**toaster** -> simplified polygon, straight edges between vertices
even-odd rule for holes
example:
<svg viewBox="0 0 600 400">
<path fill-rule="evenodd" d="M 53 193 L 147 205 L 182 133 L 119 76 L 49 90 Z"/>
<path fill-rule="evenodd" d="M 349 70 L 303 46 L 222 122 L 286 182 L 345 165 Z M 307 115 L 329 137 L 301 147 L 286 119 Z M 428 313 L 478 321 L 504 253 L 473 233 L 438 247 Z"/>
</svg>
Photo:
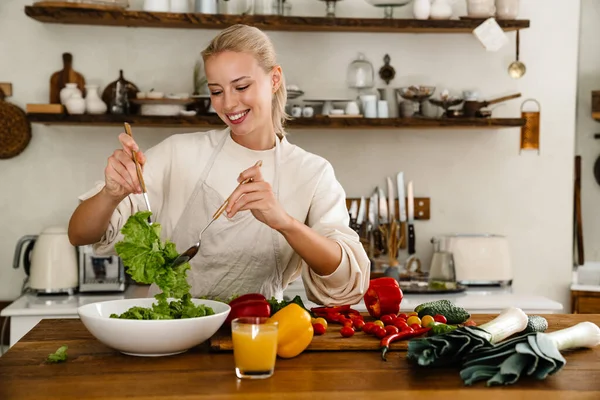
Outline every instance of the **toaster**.
<svg viewBox="0 0 600 400">
<path fill-rule="evenodd" d="M 466 286 L 508 286 L 512 285 L 513 275 L 508 241 L 505 236 L 490 234 L 455 234 L 436 237 L 432 239 L 437 251 L 446 251 L 452 253 L 454 264 L 456 281 Z"/>
</svg>

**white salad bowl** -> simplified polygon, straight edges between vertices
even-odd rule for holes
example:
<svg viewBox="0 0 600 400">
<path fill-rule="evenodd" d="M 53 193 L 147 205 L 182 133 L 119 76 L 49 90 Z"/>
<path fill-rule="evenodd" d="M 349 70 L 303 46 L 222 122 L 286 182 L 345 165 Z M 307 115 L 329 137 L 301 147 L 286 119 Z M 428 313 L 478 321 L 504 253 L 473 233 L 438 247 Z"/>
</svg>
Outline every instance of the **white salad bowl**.
<svg viewBox="0 0 600 400">
<path fill-rule="evenodd" d="M 137 356 L 164 356 L 182 353 L 207 340 L 222 326 L 231 309 L 229 305 L 221 302 L 199 299 L 191 299 L 195 305 L 203 304 L 212 308 L 215 314 L 203 317 L 167 320 L 137 320 L 110 318 L 111 313 L 120 314 L 135 306 L 150 307 L 158 300 L 152 298 L 129 299 L 98 302 L 80 306 L 78 312 L 80 319 L 91 334 L 102 343 L 125 354 Z"/>
</svg>

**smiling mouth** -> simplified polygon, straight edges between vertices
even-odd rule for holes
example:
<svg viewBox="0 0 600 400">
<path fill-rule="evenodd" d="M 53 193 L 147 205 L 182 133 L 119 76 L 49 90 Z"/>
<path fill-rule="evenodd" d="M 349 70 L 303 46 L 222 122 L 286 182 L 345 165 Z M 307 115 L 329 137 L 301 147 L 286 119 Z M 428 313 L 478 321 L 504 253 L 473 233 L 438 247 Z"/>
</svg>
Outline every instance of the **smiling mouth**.
<svg viewBox="0 0 600 400">
<path fill-rule="evenodd" d="M 233 122 L 235 122 L 239 121 L 243 118 L 248 114 L 250 110 L 249 109 L 235 114 L 226 114 L 229 120 Z"/>
</svg>

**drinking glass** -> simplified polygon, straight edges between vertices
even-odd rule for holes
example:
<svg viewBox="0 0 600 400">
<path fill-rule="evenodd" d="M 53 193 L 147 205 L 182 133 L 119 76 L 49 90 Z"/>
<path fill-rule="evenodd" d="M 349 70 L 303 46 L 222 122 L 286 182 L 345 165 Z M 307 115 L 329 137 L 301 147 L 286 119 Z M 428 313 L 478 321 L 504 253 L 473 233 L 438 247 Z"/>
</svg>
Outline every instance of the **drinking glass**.
<svg viewBox="0 0 600 400">
<path fill-rule="evenodd" d="M 265 379 L 271 377 L 274 371 L 277 353 L 278 321 L 271 321 L 267 318 L 251 317 L 242 317 L 232 320 L 232 336 L 235 367 L 236 376 L 241 379 Z"/>
</svg>

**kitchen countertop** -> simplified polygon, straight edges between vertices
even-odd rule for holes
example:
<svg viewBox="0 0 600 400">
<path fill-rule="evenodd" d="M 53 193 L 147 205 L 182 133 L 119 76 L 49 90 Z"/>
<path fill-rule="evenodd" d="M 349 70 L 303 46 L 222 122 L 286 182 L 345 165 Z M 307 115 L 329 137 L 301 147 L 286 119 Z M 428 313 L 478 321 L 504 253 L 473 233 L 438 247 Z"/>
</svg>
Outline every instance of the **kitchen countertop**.
<svg viewBox="0 0 600 400">
<path fill-rule="evenodd" d="M 234 358 L 231 352 L 214 353 L 205 345 L 200 345 L 182 354 L 166 357 L 137 357 L 124 355 L 102 344 L 89 333 L 79 319 L 52 320 L 45 319 L 0 358 L 0 399 L 71 399 L 92 398 L 100 400 L 141 399 L 177 400 L 182 399 L 243 399 L 247 400 L 270 399 L 393 399 L 403 398 L 420 399 L 525 399 L 542 398 L 546 400 L 561 399 L 600 399 L 600 346 L 590 349 L 581 349 L 563 353 L 567 361 L 563 369 L 543 380 L 523 378 L 514 385 L 488 388 L 481 382 L 471 387 L 464 386 L 457 369 L 447 368 L 424 369 L 408 362 L 404 351 L 388 352 L 388 361 L 382 361 L 378 351 L 305 351 L 297 357 L 289 359 L 277 359 L 274 374 L 270 379 L 253 381 L 239 380 L 234 375 Z M 583 315 L 546 315 L 550 331 L 567 327 L 582 321 L 590 321 L 600 325 L 600 315 Z M 68 345 L 68 361 L 58 364 L 45 364 L 44 359 L 62 345 Z M 490 320 L 493 316 L 476 315 L 473 319 L 479 324 Z"/>
<path fill-rule="evenodd" d="M 415 307 L 422 303 L 441 299 L 447 299 L 473 313 L 498 313 L 502 310 L 509 307 L 520 307 L 527 313 L 545 314 L 562 312 L 563 308 L 562 304 L 544 297 L 522 293 L 517 293 L 511 288 L 491 287 L 493 288 L 473 288 L 461 293 L 441 294 L 405 294 L 401 303 L 401 312 L 413 311 Z M 0 316 L 16 317 L 21 316 L 52 316 L 77 315 L 77 308 L 82 305 L 102 301 L 121 299 L 146 297 L 148 286 L 138 285 L 129 285 L 124 293 L 106 294 L 44 295 L 26 294 L 20 297 L 0 312 Z M 307 307 L 316 307 L 315 303 L 308 301 L 301 281 L 295 281 L 284 293 L 285 298 L 293 298 L 296 294 L 300 295 Z M 363 301 L 352 307 L 362 312 L 367 311 Z"/>
<path fill-rule="evenodd" d="M 28 316 L 77 315 L 77 308 L 83 305 L 102 301 L 117 300 L 131 298 L 138 298 L 147 297 L 147 293 L 149 286 L 130 284 L 123 293 L 85 293 L 70 295 L 39 295 L 31 293 L 25 293 L 0 312 L 0 316 L 5 317 Z"/>
</svg>

